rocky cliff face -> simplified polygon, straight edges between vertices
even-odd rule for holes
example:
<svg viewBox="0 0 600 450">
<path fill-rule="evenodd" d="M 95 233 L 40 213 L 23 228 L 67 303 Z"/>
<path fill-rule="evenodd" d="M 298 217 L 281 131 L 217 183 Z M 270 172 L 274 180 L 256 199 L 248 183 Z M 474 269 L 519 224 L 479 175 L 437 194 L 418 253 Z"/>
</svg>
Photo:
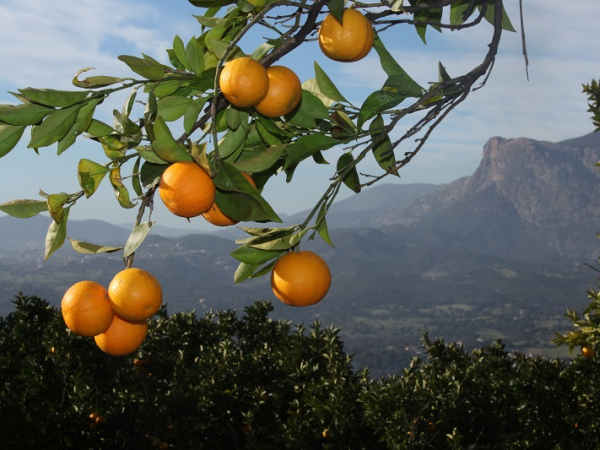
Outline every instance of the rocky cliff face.
<svg viewBox="0 0 600 450">
<path fill-rule="evenodd" d="M 595 165 L 600 159 L 600 133 L 556 143 L 521 138 L 516 139 L 492 138 L 485 144 L 481 164 L 472 176 L 457 180 L 431 195 L 416 200 L 405 207 L 377 217 L 372 224 L 385 227 L 417 224 L 430 232 L 444 234 L 490 251 L 499 251 L 511 256 L 528 251 L 544 251 L 549 257 L 554 254 L 575 258 L 588 258 L 599 253 L 600 247 L 596 246 L 595 232 L 600 229 L 600 172 Z"/>
</svg>

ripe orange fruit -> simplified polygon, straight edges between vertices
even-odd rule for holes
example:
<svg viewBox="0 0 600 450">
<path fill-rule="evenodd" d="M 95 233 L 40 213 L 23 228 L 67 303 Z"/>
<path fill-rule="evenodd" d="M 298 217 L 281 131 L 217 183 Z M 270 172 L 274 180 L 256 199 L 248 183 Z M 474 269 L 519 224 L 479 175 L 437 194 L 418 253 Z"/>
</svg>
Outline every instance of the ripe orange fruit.
<svg viewBox="0 0 600 450">
<path fill-rule="evenodd" d="M 146 319 L 157 312 L 162 303 L 162 289 L 160 284 L 154 276 L 145 270 L 137 268 L 127 268 L 116 274 L 109 285 L 108 291 L 108 295 L 110 303 L 114 312 L 122 318 L 129 321 L 141 321 Z"/>
<path fill-rule="evenodd" d="M 595 351 L 593 347 L 588 346 L 584 346 L 583 348 L 582 346 L 582 355 L 587 358 L 593 358 L 595 354 Z"/>
<path fill-rule="evenodd" d="M 291 306 L 307 306 L 315 304 L 322 300 L 328 292 L 331 282 L 331 273 L 325 261 L 318 255 L 310 251 L 301 251 L 297 252 L 289 252 L 282 256 L 274 265 L 271 276 L 271 285 L 275 296 L 285 303 Z"/>
<path fill-rule="evenodd" d="M 343 11 L 342 24 L 330 13 L 324 20 L 319 31 L 318 39 L 321 50 L 328 57 L 333 60 L 343 62 L 355 62 L 365 57 L 372 48 L 374 40 L 374 35 L 373 28 L 369 20 L 361 13 L 354 9 L 347 9 Z"/>
<path fill-rule="evenodd" d="M 219 79 L 219 84 L 221 91 L 226 99 L 232 104 L 239 107 L 247 107 L 254 106 L 264 98 L 267 93 L 269 86 L 269 80 L 266 69 L 257 61 L 249 57 L 242 57 L 227 62 L 221 72 Z"/>
<path fill-rule="evenodd" d="M 123 356 L 131 353 L 137 349 L 141 345 L 145 338 L 147 333 L 148 325 L 146 321 L 131 322 L 123 319 L 115 314 L 112 322 L 108 329 L 94 338 L 97 345 L 101 350 L 110 355 L 117 356 Z"/>
<path fill-rule="evenodd" d="M 113 314 L 106 289 L 101 285 L 92 281 L 82 281 L 75 284 L 68 289 L 64 295 L 61 302 L 61 308 L 63 317 L 68 328 L 76 334 L 89 337 L 97 335 L 105 331 L 109 326 L 113 318 Z"/>
<path fill-rule="evenodd" d="M 267 94 L 255 107 L 256 111 L 268 117 L 278 117 L 283 116 L 294 110 L 301 100 L 302 94 L 302 88 L 301 83 L 297 75 L 289 68 L 282 66 L 272 66 L 267 69 L 269 84 Z"/>
<path fill-rule="evenodd" d="M 168 167 L 162 174 L 159 185 L 159 194 L 167 209 L 177 216 L 188 218 L 199 216 L 210 208 L 214 201 L 216 189 L 211 178 L 204 170 L 201 166 L 193 162 L 177 162 Z"/>
<path fill-rule="evenodd" d="M 240 222 L 224 214 L 215 202 L 211 207 L 207 212 L 203 213 L 203 217 L 209 222 L 214 225 L 219 226 L 232 226 Z M 254 188 L 256 188 L 256 184 L 249 174 L 245 172 L 241 172 L 244 176 Z"/>
</svg>

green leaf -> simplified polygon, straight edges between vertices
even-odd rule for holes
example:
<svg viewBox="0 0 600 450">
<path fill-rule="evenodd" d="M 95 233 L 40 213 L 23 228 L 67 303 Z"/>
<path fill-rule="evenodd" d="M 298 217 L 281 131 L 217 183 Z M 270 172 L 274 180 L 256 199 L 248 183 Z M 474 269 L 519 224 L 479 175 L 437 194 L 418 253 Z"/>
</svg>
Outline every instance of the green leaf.
<svg viewBox="0 0 600 450">
<path fill-rule="evenodd" d="M 92 136 L 99 137 L 107 136 L 116 131 L 112 127 L 107 124 L 96 119 L 92 119 L 90 124 L 86 131 L 86 132 Z"/>
<path fill-rule="evenodd" d="M 97 189 L 104 177 L 109 171 L 109 169 L 88 159 L 80 159 L 78 166 L 78 177 L 79 183 L 83 190 L 86 198 L 89 198 Z"/>
<path fill-rule="evenodd" d="M 120 250 L 124 247 L 117 247 L 101 246 L 68 238 L 74 250 L 79 253 L 84 254 L 91 254 L 112 253 Z"/>
<path fill-rule="evenodd" d="M 254 271 L 261 266 L 258 264 L 252 264 L 240 263 L 237 268 L 234 274 L 234 283 L 236 284 L 242 282 L 251 277 Z"/>
<path fill-rule="evenodd" d="M 125 81 L 125 78 L 120 78 L 109 76 L 95 76 L 86 78 L 83 80 L 78 79 L 79 75 L 83 73 L 93 69 L 94 68 L 85 68 L 78 71 L 72 81 L 73 85 L 78 87 L 83 88 L 95 89 L 108 86 Z"/>
<path fill-rule="evenodd" d="M 343 181 L 345 185 L 358 194 L 361 191 L 359 178 L 357 170 L 355 165 L 349 169 L 346 168 L 351 165 L 355 161 L 351 153 L 343 153 L 338 160 L 337 165 L 337 170 L 343 177 Z"/>
<path fill-rule="evenodd" d="M 157 98 L 161 98 L 166 97 L 173 94 L 181 87 L 186 84 L 186 80 L 163 80 L 155 85 L 152 91 Z"/>
<path fill-rule="evenodd" d="M 258 243 L 250 243 L 245 245 L 252 248 L 273 251 L 280 250 L 288 250 L 292 248 L 297 245 L 308 231 L 308 228 L 289 235 L 285 236 L 271 240 Z"/>
<path fill-rule="evenodd" d="M 224 56 L 226 51 L 229 46 L 230 42 L 226 41 L 212 39 L 207 41 L 207 47 L 212 50 L 212 52 L 216 57 L 220 59 Z M 234 46 L 227 55 L 226 61 L 246 56 L 245 54 L 238 46 Z"/>
<path fill-rule="evenodd" d="M 21 126 L 25 126 L 34 125 L 38 123 L 48 115 L 55 111 L 54 109 L 32 104 L 23 104 L 16 106 L 10 106 L 0 105 L 0 121 L 10 125 Z"/>
<path fill-rule="evenodd" d="M 138 197 L 142 197 L 144 195 L 140 179 L 140 166 L 142 158 L 141 156 L 136 159 L 132 172 L 132 186 L 135 192 Z"/>
<path fill-rule="evenodd" d="M 391 75 L 386 81 L 383 86 L 383 90 L 390 92 L 394 92 L 405 96 L 406 97 L 413 97 L 417 98 L 423 95 L 424 90 L 410 79 L 407 79 L 406 76 L 400 75 Z"/>
<path fill-rule="evenodd" d="M 320 89 L 326 96 L 333 100 L 340 101 L 347 101 L 339 91 L 327 74 L 323 70 L 315 60 L 314 66 L 316 77 L 317 82 Z"/>
<path fill-rule="evenodd" d="M 405 95 L 383 90 L 379 90 L 370 94 L 362 105 L 357 118 L 357 126 L 360 130 L 363 124 L 373 116 L 395 106 L 403 101 L 406 97 Z"/>
<path fill-rule="evenodd" d="M 61 221 L 65 210 L 63 207 L 66 202 L 70 200 L 71 196 L 67 194 L 62 193 L 60 194 L 52 194 L 48 196 L 47 201 L 47 209 L 50 215 L 57 223 Z"/>
<path fill-rule="evenodd" d="M 23 134 L 26 127 L 24 126 L 18 126 L 4 125 L 0 124 L 0 158 L 4 156 L 10 152 L 17 144 L 21 138 Z"/>
<path fill-rule="evenodd" d="M 387 133 L 375 146 L 373 149 L 373 154 L 379 166 L 386 171 L 395 165 L 396 160 L 392 148 L 392 143 Z M 384 132 L 385 123 L 382 116 L 378 116 L 370 123 L 370 133 L 373 140 L 379 138 Z M 397 176 L 399 176 L 398 171 L 394 170 L 392 173 Z"/>
<path fill-rule="evenodd" d="M 200 97 L 190 102 L 184 114 L 184 128 L 185 132 L 189 134 L 194 126 L 203 107 L 210 97 Z"/>
<path fill-rule="evenodd" d="M 161 176 L 168 166 L 165 164 L 156 164 L 149 162 L 145 162 L 142 166 L 140 173 L 140 179 L 144 187 L 149 188 L 158 185 Z"/>
<path fill-rule="evenodd" d="M 333 248 L 336 248 L 331 239 L 329 233 L 325 217 L 323 217 L 319 223 L 317 227 L 317 230 L 322 239 Z"/>
<path fill-rule="evenodd" d="M 260 194 L 248 181 L 235 166 L 225 161 L 221 161 L 217 169 L 213 180 L 217 189 L 217 198 L 215 200 L 224 214 L 237 220 L 250 221 L 272 221 L 281 223 L 282 221 Z"/>
<path fill-rule="evenodd" d="M 58 143 L 57 150 L 58 155 L 62 154 L 67 149 L 74 144 L 78 136 L 80 135 L 91 125 L 95 108 L 101 101 L 102 99 L 98 98 L 88 102 L 79 109 L 75 121 L 68 132 L 65 135 Z"/>
<path fill-rule="evenodd" d="M 186 56 L 189 68 L 192 72 L 198 75 L 202 74 L 204 70 L 204 50 L 198 42 L 196 38 L 192 37 L 188 43 L 186 47 Z"/>
<path fill-rule="evenodd" d="M 329 119 L 329 112 L 327 108 L 321 100 L 313 94 L 303 89 L 300 105 L 289 115 L 285 118 L 292 124 L 306 129 L 316 128 L 316 119 Z"/>
<path fill-rule="evenodd" d="M 163 160 L 172 163 L 180 161 L 192 161 L 191 155 L 182 148 L 173 137 L 169 129 L 164 120 L 161 116 L 157 116 L 154 126 L 155 139 L 152 143 L 152 148 L 157 155 Z"/>
<path fill-rule="evenodd" d="M 181 64 L 188 70 L 190 70 L 190 67 L 187 61 L 186 52 L 185 46 L 181 38 L 177 35 L 175 35 L 173 43 L 173 50 L 174 54 Z"/>
<path fill-rule="evenodd" d="M 455 26 L 461 25 L 469 18 L 464 16 L 466 12 L 469 8 L 469 0 L 461 0 L 463 1 L 456 2 L 451 4 L 450 13 L 450 24 Z"/>
<path fill-rule="evenodd" d="M 235 130 L 231 130 L 225 134 L 224 138 L 220 141 L 218 147 L 217 147 L 219 155 L 222 159 L 227 159 L 233 155 L 234 155 L 243 149 L 244 144 L 247 132 L 244 128 L 240 127 Z M 235 157 L 230 158 L 234 161 Z"/>
<path fill-rule="evenodd" d="M 72 106 L 81 102 L 88 96 L 89 91 L 66 91 L 47 89 L 42 89 L 27 88 L 23 89 L 19 89 L 19 92 L 30 101 L 36 103 L 47 106 L 65 108 Z"/>
<path fill-rule="evenodd" d="M 143 59 L 136 57 L 124 55 L 120 55 L 118 59 L 127 64 L 132 71 L 149 80 L 163 80 L 165 73 L 165 69 L 163 65 L 150 59 L 145 58 Z"/>
<path fill-rule="evenodd" d="M 24 199 L 14 200 L 1 204 L 0 205 L 0 211 L 1 211 L 13 217 L 20 218 L 30 218 L 42 212 L 46 212 L 48 210 L 47 205 L 47 201 Z"/>
<path fill-rule="evenodd" d="M 77 105 L 65 109 L 57 110 L 51 114 L 38 126 L 33 127 L 31 139 L 27 148 L 36 148 L 49 146 L 63 138 L 75 122 L 78 113 L 83 105 Z"/>
<path fill-rule="evenodd" d="M 225 18 L 213 17 L 209 17 L 201 15 L 193 15 L 196 19 L 203 27 L 210 28 L 214 28 L 218 26 L 225 25 L 227 19 Z"/>
<path fill-rule="evenodd" d="M 124 208 L 129 209 L 135 207 L 135 204 L 130 201 L 130 197 L 128 192 L 122 181 L 120 173 L 120 167 L 116 167 L 111 170 L 109 178 L 114 190 L 115 196 L 120 205 Z"/>
<path fill-rule="evenodd" d="M 236 130 L 240 125 L 241 121 L 241 117 L 240 110 L 236 108 L 232 105 L 228 105 L 230 106 L 226 109 L 226 119 L 228 127 L 232 130 Z"/>
<path fill-rule="evenodd" d="M 59 223 L 53 220 L 52 220 L 47 232 L 45 242 L 45 250 L 44 261 L 47 261 L 50 256 L 63 245 L 66 237 L 67 223 L 70 207 L 66 207 Z"/>
<path fill-rule="evenodd" d="M 388 76 L 389 77 L 395 77 L 396 80 L 401 80 L 401 82 L 396 82 L 396 84 L 403 86 L 402 92 L 423 92 L 423 88 L 410 77 L 395 60 L 385 47 L 383 43 L 377 35 L 375 37 L 373 46 L 379 55 L 381 66 Z"/>
<path fill-rule="evenodd" d="M 185 113 L 187 108 L 192 101 L 192 99 L 188 97 L 176 96 L 168 96 L 170 97 L 160 98 L 157 102 L 158 114 L 166 121 L 173 121 L 177 120 L 182 117 Z"/>
<path fill-rule="evenodd" d="M 345 4 L 344 0 L 329 0 L 327 4 L 328 4 L 328 8 L 331 14 L 336 18 L 338 22 L 342 23 Z"/>
<path fill-rule="evenodd" d="M 137 250 L 148 234 L 154 222 L 142 222 L 134 228 L 127 241 L 124 250 L 124 257 L 127 258 Z"/>
<path fill-rule="evenodd" d="M 239 248 L 229 254 L 238 261 L 248 264 L 253 265 L 263 264 L 268 261 L 281 255 L 282 251 L 273 251 L 265 250 L 244 246 L 240 246 Z"/>
<path fill-rule="evenodd" d="M 304 159 L 319 151 L 326 150 L 340 143 L 337 139 L 321 134 L 312 134 L 301 137 L 291 144 L 288 145 L 286 151 L 286 159 L 284 167 L 286 169 L 297 164 Z"/>
<path fill-rule="evenodd" d="M 234 165 L 238 170 L 252 173 L 257 172 L 261 172 L 270 168 L 281 158 L 287 145 L 285 144 L 281 144 L 279 145 L 273 145 L 266 148 L 260 153 L 250 158 L 236 161 Z"/>
<path fill-rule="evenodd" d="M 260 60 L 272 49 L 280 45 L 281 45 L 282 41 L 278 40 L 269 40 L 264 42 L 250 55 L 252 59 Z"/>
<path fill-rule="evenodd" d="M 516 32 L 516 31 L 511 22 L 509 18 L 503 4 L 502 6 L 502 19 L 501 23 L 502 29 L 512 32 Z M 494 7 L 492 4 L 488 4 L 486 10 L 484 18 L 491 24 L 494 25 L 494 18 L 495 16 Z M 478 5 L 479 12 L 482 10 L 482 6 Z"/>
</svg>

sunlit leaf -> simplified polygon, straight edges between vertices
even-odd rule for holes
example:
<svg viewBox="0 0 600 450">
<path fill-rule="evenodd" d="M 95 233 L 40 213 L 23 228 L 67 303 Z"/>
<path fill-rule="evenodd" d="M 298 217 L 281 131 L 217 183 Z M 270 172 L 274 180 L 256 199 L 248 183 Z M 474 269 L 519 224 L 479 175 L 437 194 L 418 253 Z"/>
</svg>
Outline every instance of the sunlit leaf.
<svg viewBox="0 0 600 450">
<path fill-rule="evenodd" d="M 131 202 L 130 198 L 129 193 L 126 188 L 122 182 L 120 171 L 120 167 L 116 167 L 111 169 L 109 178 L 111 183 L 113 187 L 114 193 L 117 200 L 122 207 L 128 209 L 135 207 L 135 204 Z"/>
<path fill-rule="evenodd" d="M 89 198 L 97 189 L 104 177 L 109 171 L 109 169 L 99 164 L 87 159 L 80 159 L 78 166 L 78 177 L 79 183 L 83 190 L 86 197 Z"/>
<path fill-rule="evenodd" d="M 66 237 L 67 224 L 70 208 L 65 208 L 60 222 L 58 224 L 56 221 L 52 220 L 48 229 L 45 240 L 45 248 L 44 261 L 47 261 L 50 256 L 63 245 Z"/>
<path fill-rule="evenodd" d="M 133 254 L 145 239 L 149 232 L 154 222 L 143 222 L 136 226 L 130 235 L 125 245 L 124 252 L 124 256 L 125 258 Z"/>
<path fill-rule="evenodd" d="M 194 73 L 198 75 L 202 74 L 204 70 L 204 49 L 200 45 L 195 37 L 191 38 L 186 47 L 186 57 L 189 69 Z"/>
<path fill-rule="evenodd" d="M 173 121 L 177 120 L 183 116 L 188 106 L 192 101 L 192 99 L 188 97 L 176 96 L 167 96 L 169 97 L 160 98 L 157 102 L 158 114 L 166 121 Z"/>
<path fill-rule="evenodd" d="M 47 205 L 47 201 L 26 199 L 21 199 L 19 200 L 14 200 L 1 204 L 0 205 L 0 211 L 1 211 L 13 217 L 20 218 L 30 218 L 42 212 L 46 212 L 48 210 Z"/>
<path fill-rule="evenodd" d="M 230 253 L 232 257 L 241 262 L 248 264 L 262 264 L 280 255 L 282 251 L 272 251 L 255 248 L 245 246 L 241 246 L 234 251 Z"/>
<path fill-rule="evenodd" d="M 73 249 L 79 253 L 84 254 L 91 254 L 112 253 L 123 249 L 123 247 L 117 247 L 101 246 L 69 238 L 68 238 L 71 244 Z"/>
</svg>

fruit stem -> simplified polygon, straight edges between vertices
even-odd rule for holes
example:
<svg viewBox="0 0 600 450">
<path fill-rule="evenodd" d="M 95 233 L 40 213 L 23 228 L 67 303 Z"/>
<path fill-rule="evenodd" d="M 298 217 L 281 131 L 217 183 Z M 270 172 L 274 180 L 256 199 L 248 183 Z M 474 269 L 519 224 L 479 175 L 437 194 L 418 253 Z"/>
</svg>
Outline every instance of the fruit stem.
<svg viewBox="0 0 600 450">
<path fill-rule="evenodd" d="M 133 228 L 134 231 L 140 224 L 144 215 L 146 208 L 150 206 L 150 210 L 148 219 L 150 222 L 150 217 L 152 213 L 153 199 L 157 188 L 156 186 L 151 188 L 144 194 Z M 131 268 L 134 260 L 135 252 L 132 252 L 129 256 L 125 258 L 125 264 L 126 268 Z"/>
</svg>

